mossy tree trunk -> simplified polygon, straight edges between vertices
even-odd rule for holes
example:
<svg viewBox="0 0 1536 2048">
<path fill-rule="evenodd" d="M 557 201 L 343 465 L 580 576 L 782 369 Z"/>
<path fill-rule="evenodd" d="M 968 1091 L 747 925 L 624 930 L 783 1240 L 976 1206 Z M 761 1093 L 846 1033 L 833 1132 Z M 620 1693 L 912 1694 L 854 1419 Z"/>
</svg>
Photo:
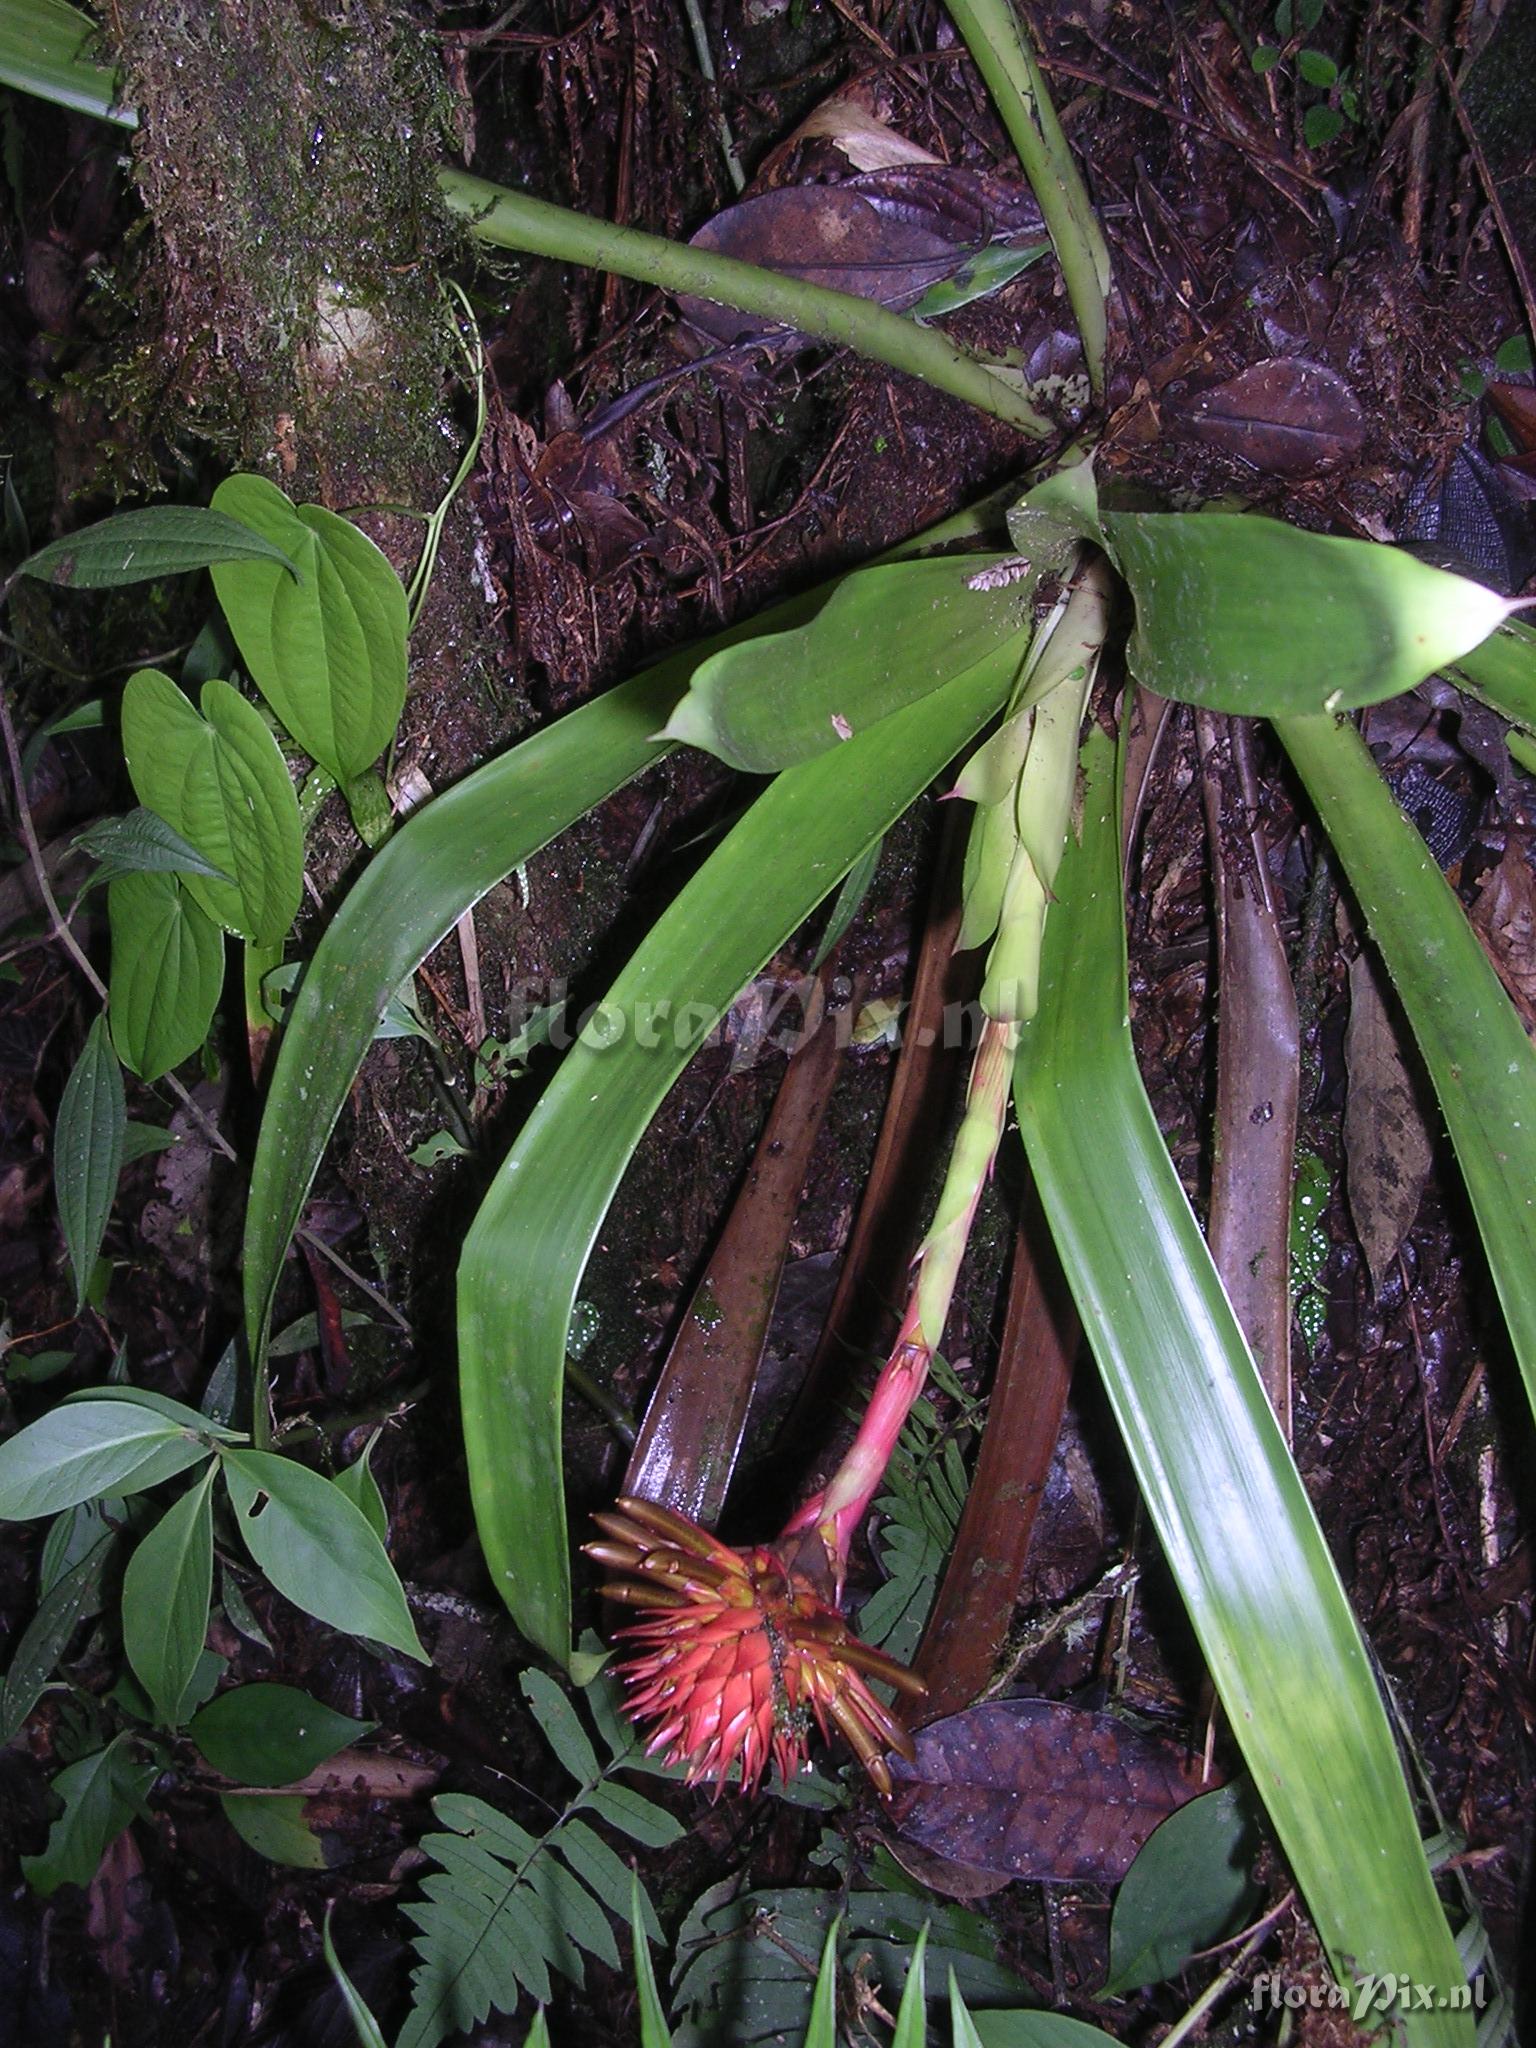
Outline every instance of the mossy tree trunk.
<svg viewBox="0 0 1536 2048">
<path fill-rule="evenodd" d="M 450 444 L 440 428 L 449 325 L 438 274 L 453 237 L 439 204 L 434 169 L 442 144 L 444 89 L 433 45 L 413 18 L 389 0 L 206 0 L 111 0 L 110 19 L 130 96 L 142 114 L 134 144 L 135 174 L 155 235 L 132 358 L 122 385 L 153 432 L 176 448 L 201 439 L 226 464 L 265 471 L 294 495 L 338 506 L 433 501 L 451 463 Z"/>
</svg>

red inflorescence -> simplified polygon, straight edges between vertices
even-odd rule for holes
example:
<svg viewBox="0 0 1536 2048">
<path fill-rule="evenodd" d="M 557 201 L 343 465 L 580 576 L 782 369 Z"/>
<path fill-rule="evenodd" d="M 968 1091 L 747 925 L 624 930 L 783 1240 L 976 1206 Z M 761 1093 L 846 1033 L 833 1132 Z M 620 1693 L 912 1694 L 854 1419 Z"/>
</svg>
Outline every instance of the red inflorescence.
<svg viewBox="0 0 1536 2048">
<path fill-rule="evenodd" d="M 604 1588 L 608 1597 L 643 1610 L 644 1618 L 620 1633 L 635 1650 L 618 1668 L 628 1692 L 627 1712 L 646 1731 L 648 1752 L 686 1766 L 689 1781 L 722 1783 L 738 1764 L 742 1790 L 756 1792 L 772 1762 L 787 1780 L 805 1765 L 812 1724 L 826 1737 L 837 1727 L 882 1795 L 892 1790 L 886 1751 L 912 1756 L 910 1738 L 866 1682 L 870 1677 L 913 1695 L 925 1690 L 912 1673 L 859 1640 L 802 1573 L 771 1545 L 734 1550 L 694 1523 L 653 1503 L 625 1498 L 614 1513 L 595 1516 L 605 1540 L 585 1546 L 588 1554 L 616 1575 Z"/>
</svg>

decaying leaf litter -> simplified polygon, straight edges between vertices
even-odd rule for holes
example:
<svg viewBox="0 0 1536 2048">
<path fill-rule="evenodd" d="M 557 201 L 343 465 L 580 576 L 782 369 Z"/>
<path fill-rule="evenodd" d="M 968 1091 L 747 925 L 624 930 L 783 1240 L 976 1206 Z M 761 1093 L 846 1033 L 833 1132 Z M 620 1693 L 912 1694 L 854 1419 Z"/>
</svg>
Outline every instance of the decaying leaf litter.
<svg viewBox="0 0 1536 2048">
<path fill-rule="evenodd" d="M 390 1421 L 374 1455 L 435 1669 L 379 1662 L 251 1588 L 257 1639 L 228 1616 L 216 1644 L 248 1679 L 278 1676 L 380 1726 L 382 1750 L 313 1805 L 339 1876 L 286 1878 L 239 1852 L 195 1773 L 129 1835 L 83 1899 L 57 1909 L 46 1973 L 35 1909 L 21 1910 L 39 2040 L 68 2025 L 56 1956 L 71 1941 L 98 1958 L 75 1998 L 126 2041 L 233 2022 L 295 2040 L 328 1981 L 316 1963 L 321 1900 L 337 1896 L 336 1936 L 381 2011 L 398 1995 L 407 1958 L 400 1925 L 427 1784 L 531 1815 L 560 1790 L 510 1676 L 520 1659 L 475 1564 L 445 1373 L 451 1259 L 497 1139 L 522 1117 L 518 1059 L 475 1066 L 487 1039 L 509 1045 L 553 981 L 589 995 L 731 812 L 732 786 L 693 755 L 663 764 L 492 897 L 423 975 L 423 1012 L 445 1051 L 394 1039 L 371 1058 L 313 1222 L 412 1324 L 414 1341 L 321 1263 L 287 1305 L 316 1332 L 280 1369 L 280 1414 L 300 1425 L 361 1412 Z M 1449 546 L 1515 586 L 1530 572 L 1529 515 L 1510 501 L 1521 470 L 1460 452 L 1478 417 L 1469 387 L 1526 388 L 1494 349 L 1520 325 L 1471 159 L 1444 99 L 1412 96 L 1418 45 L 1395 14 L 1313 26 L 1354 64 L 1350 86 L 1307 84 L 1295 50 L 1260 72 L 1226 21 L 1196 19 L 1037 23 L 1054 90 L 1113 243 L 1121 298 L 1099 471 L 1183 498 L 1233 493 L 1314 527 Z M 846 357 L 694 330 L 665 302 L 609 278 L 544 271 L 478 286 L 495 375 L 473 540 L 448 567 L 488 589 L 480 701 L 447 666 L 415 697 L 396 771 L 440 788 L 527 720 L 583 700 L 654 651 L 878 550 L 1020 470 L 1030 446 L 951 400 Z M 1350 1014 L 1360 930 L 1261 740 L 1252 767 L 1278 922 L 1299 983 L 1299 1147 L 1325 1170 L 1322 1319 L 1294 1354 L 1297 1453 L 1464 1853 L 1495 1947 L 1515 1955 L 1522 1726 L 1529 1726 L 1529 1586 L 1485 1371 L 1486 1291 L 1433 1118 L 1422 1199 L 1386 1198 L 1393 1172 L 1419 1179 L 1411 1126 L 1380 1171 L 1355 1121 L 1404 1095 Z M 802 238 L 825 215 L 901 227 L 899 304 L 986 218 L 1029 236 L 1028 209 L 985 95 L 931 20 L 852 8 L 716 22 L 722 106 L 751 165 L 832 94 L 858 109 L 770 157 L 763 175 Z M 447 28 L 439 38 L 478 169 L 681 235 L 732 201 L 712 130 L 694 118 L 697 57 L 672 9 Z M 810 961 L 811 939 L 752 988 L 676 1090 L 628 1176 L 587 1283 L 584 1368 L 621 1410 L 639 1415 L 779 1082 L 778 1013 Z M 1044 1492 L 1008 1652 L 1012 1685 L 1088 1705 L 1110 1696 L 1182 1737 L 1198 1728 L 1199 1675 L 1085 1373 L 1078 1374 Z M 1133 870 L 1133 988 L 1139 1052 L 1177 1162 L 1199 1200 L 1211 1192 L 1215 949 L 1207 832 L 1242 869 L 1243 768 L 1177 712 L 1149 739 Z M 939 805 L 902 825 L 833 964 L 832 993 L 860 1019 L 787 1242 L 788 1364 L 760 1401 L 731 1515 L 745 1530 L 785 1481 L 761 1449 L 808 1353 L 867 1172 L 893 1059 L 876 1009 L 909 993 L 944 819 Z M 1479 917 L 1506 982 L 1529 983 L 1520 789 L 1454 707 L 1410 698 L 1371 715 L 1395 788 Z M 110 1248 L 136 1268 L 111 1321 L 148 1385 L 197 1386 L 233 1319 L 227 1248 L 185 1229 L 223 1165 L 139 1164 L 145 1223 L 119 1222 Z M 1107 1894 L 1078 1884 L 990 1897 L 1002 1953 L 1034 1997 L 1118 2029 L 1128 2009 L 1094 2003 L 1107 1955 Z M 805 1884 L 821 1823 L 787 1808 L 684 1807 L 693 1836 L 649 1869 L 656 1889 L 684 1903 L 735 1875 L 759 1893 Z M 1067 430 L 1088 396 L 1048 259 L 952 319 L 982 350 L 1016 350 Z M 1013 1204 L 1006 1166 L 988 1204 L 949 1348 L 961 1378 L 935 1408 L 937 1442 L 962 1441 L 998 1352 Z M 71 998 L 50 957 L 34 947 L 12 1002 L 14 1130 L 39 1132 L 68 1062 L 55 1044 Z M 66 1313 L 44 1175 L 25 1141 L 12 1171 L 12 1334 L 51 1330 Z M 32 783 L 56 837 L 105 808 L 88 746 L 54 742 Z M 576 1511 L 612 1497 L 628 1454 L 609 1420 L 575 1402 L 567 1436 Z M 566 1993 L 565 2029 L 630 2027 L 627 1978 L 589 1961 L 584 1994 Z M 890 1192 L 911 1214 L 881 1284 L 889 1300 L 922 1225 L 922 1160 Z M 17 1758 L 6 1775 L 23 1846 L 42 1840 L 40 1778 Z M 111 1359 L 105 1325 L 83 1324 L 69 1370 L 99 1380 Z M 873 168 L 828 137 L 875 135 L 878 121 L 906 147 Z M 353 855 L 341 817 L 315 869 L 323 894 Z M 473 1156 L 447 1168 L 413 1159 L 445 1129 Z M 34 1592 L 17 1556 L 6 1609 L 20 1623 Z M 204 1089 L 205 1107 L 240 1115 L 228 1078 Z M 68 1731 L 55 1719 L 35 1739 L 56 1764 Z M 24 302 L 8 315 L 22 340 L 42 324 Z M 1354 101 L 1331 139 L 1312 115 Z M 1252 47 L 1277 34 L 1259 17 L 1240 24 Z M 73 1668 L 100 1685 L 88 1642 Z"/>
</svg>

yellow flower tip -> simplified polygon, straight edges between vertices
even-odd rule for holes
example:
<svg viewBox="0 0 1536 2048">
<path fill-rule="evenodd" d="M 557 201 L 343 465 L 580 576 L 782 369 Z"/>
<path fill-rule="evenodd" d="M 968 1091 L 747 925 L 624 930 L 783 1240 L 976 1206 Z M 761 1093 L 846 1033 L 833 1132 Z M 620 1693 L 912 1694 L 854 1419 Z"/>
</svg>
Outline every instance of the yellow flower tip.
<svg viewBox="0 0 1536 2048">
<path fill-rule="evenodd" d="M 719 1791 L 734 1766 L 744 1794 L 758 1791 L 771 1763 L 789 1780 L 806 1765 L 813 1726 L 827 1738 L 838 1729 L 883 1797 L 893 1789 L 885 1753 L 913 1754 L 906 1731 L 870 1690 L 865 1674 L 911 1693 L 925 1690 L 912 1673 L 859 1641 L 796 1563 L 769 1545 L 735 1551 L 696 1525 L 655 1504 L 624 1499 L 615 1514 L 596 1518 L 610 1540 L 587 1549 L 616 1576 L 604 1592 L 642 1610 L 642 1618 L 618 1631 L 630 1651 L 618 1668 L 627 1691 L 626 1710 L 645 1735 L 647 1750 L 685 1768 L 689 1784 L 713 1782 Z"/>
</svg>

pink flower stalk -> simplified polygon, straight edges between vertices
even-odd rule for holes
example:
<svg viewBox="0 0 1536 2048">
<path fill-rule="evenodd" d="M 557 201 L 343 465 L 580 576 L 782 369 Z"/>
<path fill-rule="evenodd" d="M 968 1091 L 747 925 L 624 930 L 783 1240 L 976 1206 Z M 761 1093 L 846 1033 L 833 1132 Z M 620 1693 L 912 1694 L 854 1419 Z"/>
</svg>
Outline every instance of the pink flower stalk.
<svg viewBox="0 0 1536 2048">
<path fill-rule="evenodd" d="M 646 1618 L 620 1632 L 637 1651 L 620 1666 L 630 1717 L 647 1729 L 647 1751 L 687 1766 L 689 1782 L 722 1781 L 739 1764 L 743 1790 L 756 1791 L 772 1761 L 788 1779 L 806 1762 L 810 1725 L 841 1731 L 882 1796 L 892 1791 L 885 1752 L 914 1753 L 902 1726 L 868 1687 L 869 1676 L 914 1695 L 926 1690 L 913 1673 L 858 1640 L 821 1588 L 841 1602 L 852 1540 L 874 1497 L 942 1335 L 970 1227 L 1001 1136 L 1017 1035 L 1014 1023 L 989 1017 L 978 1045 L 967 1100 L 934 1223 L 919 1254 L 907 1311 L 853 1444 L 827 1486 L 792 1516 L 777 1544 L 735 1551 L 692 1522 L 654 1503 L 622 1498 L 617 1513 L 594 1517 L 607 1540 L 586 1546 L 586 1553 L 618 1575 L 603 1588 L 609 1597 L 644 1610 Z"/>
</svg>

